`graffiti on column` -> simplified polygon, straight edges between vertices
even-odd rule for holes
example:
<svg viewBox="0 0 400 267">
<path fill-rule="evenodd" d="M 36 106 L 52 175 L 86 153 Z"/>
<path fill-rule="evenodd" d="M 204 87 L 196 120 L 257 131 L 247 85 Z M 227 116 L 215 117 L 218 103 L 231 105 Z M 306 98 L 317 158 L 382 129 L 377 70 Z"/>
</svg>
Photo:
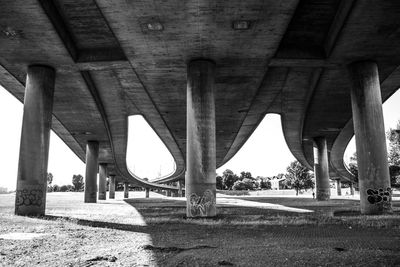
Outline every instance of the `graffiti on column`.
<svg viewBox="0 0 400 267">
<path fill-rule="evenodd" d="M 24 189 L 22 190 L 17 190 L 16 195 L 16 206 L 41 206 L 42 204 L 43 191 L 39 189 L 35 189 L 27 190 L 29 189 Z"/>
<path fill-rule="evenodd" d="M 391 195 L 391 188 L 388 188 L 385 190 L 381 188 L 377 189 L 367 189 L 367 195 L 368 195 L 367 199 L 370 204 L 373 204 L 387 206 L 389 205 L 390 207 Z"/>
<path fill-rule="evenodd" d="M 209 189 L 207 189 L 203 194 L 202 196 L 198 196 L 196 193 L 192 193 L 189 198 L 189 212 L 191 217 L 202 216 L 208 216 L 210 213 L 211 209 L 213 209 L 216 203 L 216 201 L 213 192 Z"/>
</svg>

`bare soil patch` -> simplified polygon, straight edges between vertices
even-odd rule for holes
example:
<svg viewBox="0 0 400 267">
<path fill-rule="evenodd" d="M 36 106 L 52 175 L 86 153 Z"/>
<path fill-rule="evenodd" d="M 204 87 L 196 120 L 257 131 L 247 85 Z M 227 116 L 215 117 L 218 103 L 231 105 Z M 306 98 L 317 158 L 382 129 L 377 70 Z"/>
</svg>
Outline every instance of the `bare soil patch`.
<svg viewBox="0 0 400 267">
<path fill-rule="evenodd" d="M 357 200 L 334 200 L 322 203 L 310 199 L 237 197 L 233 205 L 225 204 L 218 208 L 219 216 L 214 219 L 184 219 L 185 211 L 185 199 L 175 198 L 139 199 L 143 192 L 136 194 L 126 202 L 122 200 L 122 193 L 117 192 L 117 200 L 100 201 L 96 204 L 83 204 L 83 193 L 48 193 L 47 208 L 47 215 L 41 218 L 23 217 L 13 215 L 14 196 L 0 196 L 0 236 L 15 233 L 27 233 L 39 236 L 25 240 L 0 238 L 0 266 L 400 266 L 400 216 L 395 214 L 382 220 L 378 217 L 353 215 L 333 216 L 335 210 L 357 210 Z M 285 207 L 305 209 L 313 211 L 308 213 L 290 212 Z M 251 207 L 237 205 L 250 204 Z M 398 210 L 398 202 L 394 207 Z"/>
</svg>

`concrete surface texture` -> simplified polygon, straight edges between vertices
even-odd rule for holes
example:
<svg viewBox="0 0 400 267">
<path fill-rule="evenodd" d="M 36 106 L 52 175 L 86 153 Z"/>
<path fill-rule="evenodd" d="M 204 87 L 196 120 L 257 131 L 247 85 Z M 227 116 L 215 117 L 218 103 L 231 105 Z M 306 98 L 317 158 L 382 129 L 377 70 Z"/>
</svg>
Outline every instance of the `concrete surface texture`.
<svg viewBox="0 0 400 267">
<path fill-rule="evenodd" d="M 86 166 L 85 179 L 84 190 L 85 194 L 84 203 L 96 203 L 97 195 L 97 178 L 98 166 L 99 144 L 97 141 L 88 141 L 86 149 Z"/>
<path fill-rule="evenodd" d="M 86 143 L 92 140 L 99 141 L 99 163 L 107 163 L 109 175 L 116 175 L 116 179 L 145 187 L 177 190 L 179 188 L 145 181 L 129 172 L 126 165 L 127 115 L 142 114 L 169 149 L 176 162 L 176 171 L 161 182 L 184 180 L 187 143 L 186 108 L 187 63 L 196 58 L 206 58 L 215 61 L 215 102 L 216 168 L 234 156 L 267 113 L 281 113 L 283 131 L 290 150 L 301 163 L 312 169 L 313 163 L 313 137 L 325 136 L 329 153 L 330 178 L 348 180 L 353 179 L 343 164 L 344 149 L 354 132 L 347 65 L 357 61 L 370 60 L 376 62 L 379 72 L 376 77 L 384 101 L 400 86 L 398 16 L 400 9 L 400 1 L 347 0 L 233 1 L 184 1 L 176 0 L 157 2 L 148 1 L 102 0 L 75 1 L 67 0 L 6 0 L 0 2 L 0 83 L 18 99 L 24 101 L 26 71 L 28 66 L 38 63 L 54 67 L 57 74 L 54 93 L 52 128 L 81 159 L 85 160 Z M 380 185 L 371 189 L 380 190 Z"/>
<path fill-rule="evenodd" d="M 316 200 L 329 200 L 330 196 L 329 168 L 329 163 L 327 147 L 326 138 L 322 137 L 315 137 L 314 140 L 314 171 L 316 187 Z"/>
<path fill-rule="evenodd" d="M 27 76 L 23 117 L 17 182 L 17 188 L 15 202 L 15 214 L 22 215 L 29 215 L 33 214 L 40 215 L 44 215 L 46 203 L 47 179 L 47 169 L 50 135 L 51 119 L 53 103 L 55 76 L 55 70 L 49 67 L 36 65 L 38 66 L 29 66 Z"/>
<path fill-rule="evenodd" d="M 215 94 L 214 89 L 215 63 L 208 60 L 195 60 L 188 63 L 187 80 L 187 160 L 187 169 L 185 177 L 185 182 L 187 202 L 187 217 L 211 217 L 216 215 L 216 149 L 215 126 Z"/>
<path fill-rule="evenodd" d="M 99 179 L 98 184 L 99 188 L 98 193 L 98 199 L 101 200 L 106 200 L 107 174 L 107 164 L 99 164 Z"/>
<path fill-rule="evenodd" d="M 383 212 L 391 212 L 391 205 L 390 201 L 391 195 L 391 191 L 389 171 L 387 157 L 386 141 L 381 100 L 381 93 L 377 66 L 375 62 L 365 61 L 351 64 L 349 68 L 352 84 L 351 95 L 354 125 L 356 140 L 357 156 L 357 162 L 360 169 L 359 174 L 360 180 L 359 184 L 361 201 L 361 211 L 366 214 L 379 214 Z"/>
</svg>

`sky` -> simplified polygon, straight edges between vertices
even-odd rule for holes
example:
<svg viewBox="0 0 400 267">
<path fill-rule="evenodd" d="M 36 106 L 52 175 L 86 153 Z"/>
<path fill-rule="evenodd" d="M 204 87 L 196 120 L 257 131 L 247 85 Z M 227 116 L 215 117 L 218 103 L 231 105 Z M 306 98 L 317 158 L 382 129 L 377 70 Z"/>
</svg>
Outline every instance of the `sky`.
<svg viewBox="0 0 400 267">
<path fill-rule="evenodd" d="M 230 169 L 239 175 L 241 171 L 250 171 L 254 177 L 259 176 L 272 176 L 281 173 L 285 173 L 286 168 L 294 158 L 291 154 L 284 140 L 281 125 L 280 116 L 275 114 L 268 114 L 241 149 L 229 162 L 217 169 L 217 173 L 221 174 L 226 169 Z M 130 116 L 129 121 L 129 132 L 127 154 L 127 164 L 130 170 L 140 177 L 154 178 L 172 172 L 174 168 L 174 163 L 171 155 L 162 142 L 141 116 Z M 0 86 L 0 121 L 1 125 L 0 138 L 2 153 L 0 153 L 0 163 L 2 167 L 2 174 L 0 178 L 0 187 L 4 187 L 14 191 L 16 184 L 22 119 L 23 105 L 7 91 Z M 48 169 L 53 175 L 53 184 L 62 185 L 72 183 L 72 175 L 77 174 L 85 175 L 85 164 L 52 132 L 50 138 L 50 145 Z M 397 122 L 400 118 L 400 90 L 384 103 L 383 107 L 386 130 L 395 127 Z M 352 140 L 345 154 L 345 160 L 351 156 L 355 150 L 354 140 Z"/>
</svg>

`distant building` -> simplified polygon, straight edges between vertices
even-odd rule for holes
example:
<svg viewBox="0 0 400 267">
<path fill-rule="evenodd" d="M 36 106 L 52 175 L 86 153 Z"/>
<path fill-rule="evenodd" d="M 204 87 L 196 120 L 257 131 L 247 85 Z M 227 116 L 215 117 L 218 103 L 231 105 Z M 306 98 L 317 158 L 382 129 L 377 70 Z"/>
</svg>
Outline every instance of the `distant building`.
<svg viewBox="0 0 400 267">
<path fill-rule="evenodd" d="M 280 178 L 276 176 L 275 176 L 270 180 L 271 184 L 271 189 L 274 190 L 279 190 L 280 188 L 279 182 L 283 180 L 285 180 L 285 178 L 284 177 Z"/>
</svg>

